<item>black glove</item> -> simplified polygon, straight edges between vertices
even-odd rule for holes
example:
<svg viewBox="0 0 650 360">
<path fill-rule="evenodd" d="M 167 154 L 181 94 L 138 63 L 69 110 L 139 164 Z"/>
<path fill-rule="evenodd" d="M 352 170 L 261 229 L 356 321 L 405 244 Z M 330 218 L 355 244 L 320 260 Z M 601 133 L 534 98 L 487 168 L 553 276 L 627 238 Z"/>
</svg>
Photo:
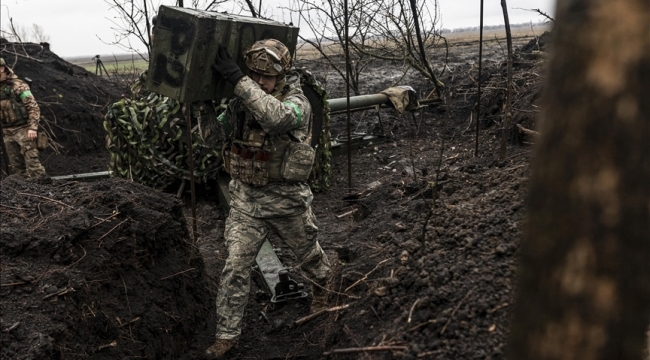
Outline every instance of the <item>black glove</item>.
<svg viewBox="0 0 650 360">
<path fill-rule="evenodd" d="M 233 85 L 236 85 L 244 76 L 244 75 L 239 67 L 234 61 L 230 55 L 225 47 L 220 45 L 215 59 L 215 64 L 212 66 L 213 70 L 217 72 L 222 75 L 225 79 Z"/>
</svg>

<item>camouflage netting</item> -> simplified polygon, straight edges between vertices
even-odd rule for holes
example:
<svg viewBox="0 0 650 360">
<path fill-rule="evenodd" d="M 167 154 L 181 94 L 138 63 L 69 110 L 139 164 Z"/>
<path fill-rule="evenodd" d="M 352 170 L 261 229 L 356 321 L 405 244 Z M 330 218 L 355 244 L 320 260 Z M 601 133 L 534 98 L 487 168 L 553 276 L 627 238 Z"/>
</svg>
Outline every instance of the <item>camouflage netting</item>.
<svg viewBox="0 0 650 360">
<path fill-rule="evenodd" d="M 316 109 L 317 104 L 310 97 L 308 91 L 306 94 L 310 100 L 315 118 L 321 116 L 321 124 L 319 141 L 316 147 L 316 156 L 312 170 L 310 185 L 313 191 L 317 192 L 326 190 L 330 187 L 331 173 L 331 158 L 332 156 L 330 147 L 331 143 L 331 121 L 329 113 L 328 98 L 328 94 L 321 83 L 315 77 L 310 71 L 300 69 L 301 79 L 301 84 L 303 89 L 312 89 L 319 98 L 321 107 L 320 109 Z M 314 132 L 313 137 L 317 136 Z M 313 130 L 318 132 L 318 129 Z"/>
<path fill-rule="evenodd" d="M 111 106 L 104 122 L 104 128 L 107 132 L 107 147 L 111 155 L 111 168 L 115 176 L 130 179 L 158 189 L 165 189 L 178 180 L 189 179 L 188 142 L 186 121 L 181 113 L 181 104 L 174 100 L 151 92 L 146 97 L 135 100 L 123 99 Z M 220 166 L 220 149 L 209 147 L 200 132 L 200 126 L 195 125 L 192 131 L 192 142 L 195 171 L 195 179 L 202 180 L 216 176 Z"/>
<path fill-rule="evenodd" d="M 144 76 L 132 87 L 133 99 L 124 98 L 110 106 L 104 121 L 104 128 L 107 133 L 106 145 L 111 157 L 109 168 L 114 176 L 129 179 L 157 189 L 168 189 L 173 184 L 190 178 L 187 128 L 182 105 L 174 99 L 143 90 Z M 219 139 L 218 131 L 211 131 L 214 125 L 210 117 L 195 117 L 192 121 L 192 128 L 191 132 L 195 179 L 199 182 L 204 182 L 211 178 L 215 178 L 221 169 L 221 145 L 224 139 Z M 301 70 L 301 84 L 312 90 L 316 98 L 310 98 L 314 108 L 318 107 L 322 124 L 320 128 L 320 140 L 310 183 L 314 191 L 326 190 L 329 186 L 331 153 L 329 148 L 330 134 L 330 122 L 327 104 L 327 92 L 309 71 Z M 219 105 L 218 110 L 226 107 Z"/>
</svg>

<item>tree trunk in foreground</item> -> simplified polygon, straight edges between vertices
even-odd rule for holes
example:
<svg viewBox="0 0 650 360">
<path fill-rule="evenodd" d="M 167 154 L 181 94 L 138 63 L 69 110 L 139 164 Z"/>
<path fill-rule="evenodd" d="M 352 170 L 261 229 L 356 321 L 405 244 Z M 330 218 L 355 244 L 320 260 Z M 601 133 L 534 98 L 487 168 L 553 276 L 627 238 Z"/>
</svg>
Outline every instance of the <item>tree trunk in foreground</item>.
<svg viewBox="0 0 650 360">
<path fill-rule="evenodd" d="M 650 2 L 646 0 L 593 1 L 583 0 L 560 0 L 557 5 L 553 44 L 544 96 L 544 106 L 539 123 L 541 135 L 533 162 L 525 237 L 522 245 L 515 313 L 512 325 L 509 359 L 581 359 L 642 359 L 650 315 Z"/>
</svg>

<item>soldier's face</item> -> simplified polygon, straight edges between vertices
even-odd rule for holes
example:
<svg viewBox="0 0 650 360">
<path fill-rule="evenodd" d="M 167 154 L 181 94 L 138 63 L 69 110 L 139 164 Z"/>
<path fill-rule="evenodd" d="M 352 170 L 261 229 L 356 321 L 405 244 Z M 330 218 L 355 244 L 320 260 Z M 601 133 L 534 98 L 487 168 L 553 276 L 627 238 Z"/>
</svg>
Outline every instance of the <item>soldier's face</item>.
<svg viewBox="0 0 650 360">
<path fill-rule="evenodd" d="M 265 93 L 270 94 L 274 89 L 277 82 L 277 76 L 273 76 L 261 74 L 257 73 L 258 72 L 251 71 L 251 79 L 255 81 Z"/>
</svg>

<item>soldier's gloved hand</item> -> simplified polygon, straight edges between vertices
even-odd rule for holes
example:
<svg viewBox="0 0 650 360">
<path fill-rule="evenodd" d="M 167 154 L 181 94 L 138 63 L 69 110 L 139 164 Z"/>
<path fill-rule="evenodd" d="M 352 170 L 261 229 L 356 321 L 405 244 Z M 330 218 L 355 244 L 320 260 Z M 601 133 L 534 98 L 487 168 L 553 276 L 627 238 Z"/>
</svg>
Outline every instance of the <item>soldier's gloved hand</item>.
<svg viewBox="0 0 650 360">
<path fill-rule="evenodd" d="M 215 63 L 212 67 L 214 71 L 218 72 L 220 74 L 229 82 L 233 85 L 236 85 L 244 76 L 244 75 L 239 67 L 234 61 L 224 46 L 219 46 L 216 58 L 215 59 Z"/>
</svg>

